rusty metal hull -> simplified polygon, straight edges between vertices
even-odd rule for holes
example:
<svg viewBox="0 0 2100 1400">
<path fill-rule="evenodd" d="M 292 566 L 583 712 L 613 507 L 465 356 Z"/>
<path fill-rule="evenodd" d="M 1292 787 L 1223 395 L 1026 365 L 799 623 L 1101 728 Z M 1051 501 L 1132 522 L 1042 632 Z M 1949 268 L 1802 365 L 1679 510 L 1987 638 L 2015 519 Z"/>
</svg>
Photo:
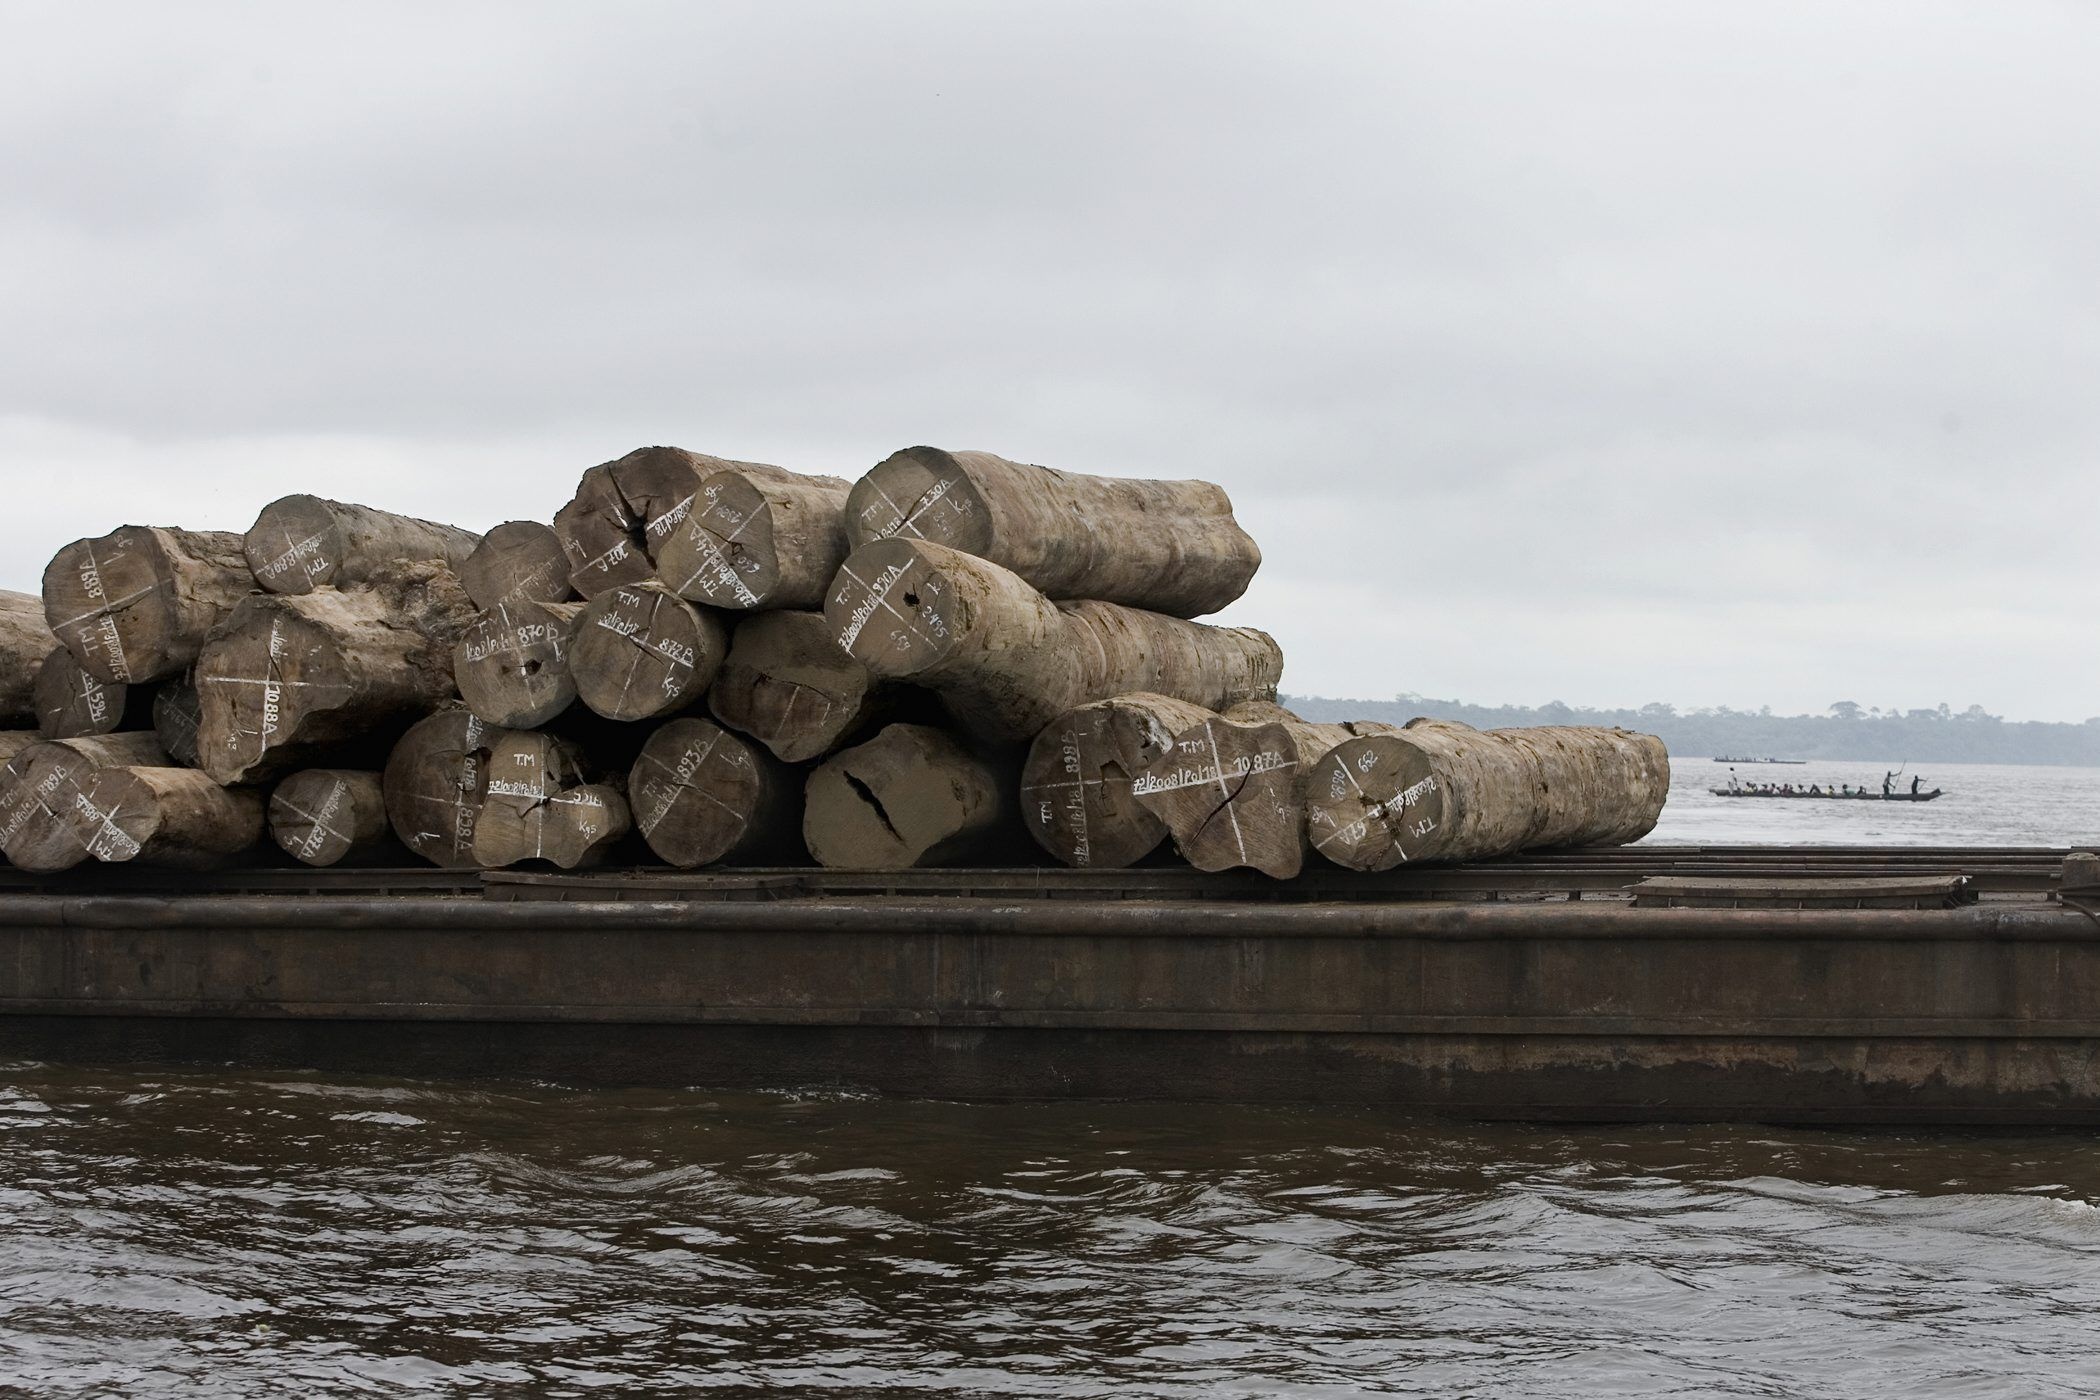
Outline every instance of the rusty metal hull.
<svg viewBox="0 0 2100 1400">
<path fill-rule="evenodd" d="M 20 894 L 0 897 L 0 1051 L 86 1059 L 189 1060 L 752 1088 L 828 1087 L 967 1098 L 1103 1097 L 1348 1102 L 1474 1117 L 1901 1123 L 2100 1123 L 2100 924 L 2042 902 L 1908 910 L 1637 909 L 1625 903 L 1299 903 L 871 896 L 748 902 L 497 902 L 441 894 L 377 899 Z"/>
</svg>

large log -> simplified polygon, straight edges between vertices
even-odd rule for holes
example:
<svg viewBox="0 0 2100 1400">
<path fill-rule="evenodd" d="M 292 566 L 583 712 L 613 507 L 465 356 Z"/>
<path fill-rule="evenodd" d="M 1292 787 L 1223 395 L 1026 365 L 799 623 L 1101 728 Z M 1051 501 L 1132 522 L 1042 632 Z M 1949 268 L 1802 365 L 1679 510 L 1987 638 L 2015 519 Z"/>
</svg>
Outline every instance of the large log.
<svg viewBox="0 0 2100 1400">
<path fill-rule="evenodd" d="M 685 599 L 727 609 L 810 609 L 819 606 L 838 567 L 848 552 L 844 519 L 850 484 L 838 478 L 804 475 L 761 464 L 735 463 L 704 478 L 683 524 L 670 532 L 656 552 L 657 576 Z"/>
<path fill-rule="evenodd" d="M 89 858 L 89 846 L 99 828 L 100 818 L 83 810 L 85 794 L 95 772 L 104 767 L 132 765 L 158 766 L 167 762 L 154 735 L 134 732 L 58 740 L 39 741 L 20 748 L 0 771 L 0 852 L 19 868 L 37 872 L 65 870 Z"/>
<path fill-rule="evenodd" d="M 53 739 L 90 736 L 150 727 L 153 691 L 151 687 L 105 682 L 89 673 L 65 647 L 53 647 L 36 671 L 35 706 L 38 729 L 43 737 Z"/>
<path fill-rule="evenodd" d="M 861 547 L 842 565 L 824 612 L 842 647 L 879 677 L 904 678 L 937 691 L 958 721 L 981 738 L 1029 741 L 1060 714 L 1090 701 L 1138 691 L 1157 693 L 1215 710 L 1249 699 L 1274 699 L 1283 659 L 1274 638 L 1254 629 L 1216 627 L 1093 600 L 1055 605 L 1015 574 L 990 562 L 942 545 L 892 538 Z"/>
<path fill-rule="evenodd" d="M 588 600 L 612 588 L 642 583 L 655 577 L 654 557 L 662 541 L 683 522 L 704 477 L 733 463 L 672 447 L 657 446 L 638 449 L 616 460 L 589 469 L 582 476 L 575 497 L 556 514 L 553 524 L 569 562 L 571 586 Z"/>
<path fill-rule="evenodd" d="M 412 725 L 394 746 L 382 776 L 387 815 L 397 837 L 414 853 L 446 869 L 474 867 L 475 830 L 487 795 L 492 748 L 507 739 L 512 731 L 489 725 L 463 708 L 452 708 L 427 717 Z"/>
<path fill-rule="evenodd" d="M 775 861 L 800 855 L 798 843 L 802 781 L 763 748 L 704 718 L 684 718 L 669 721 L 653 731 L 630 772 L 627 788 L 636 827 L 652 851 L 673 866 L 687 869 L 719 862 Z"/>
<path fill-rule="evenodd" d="M 614 785 L 589 781 L 580 748 L 544 732 L 508 731 L 491 746 L 487 790 L 476 827 L 472 853 L 478 865 L 498 868 L 531 859 L 547 860 L 566 870 L 599 862 L 607 849 L 632 827 L 626 796 Z"/>
<path fill-rule="evenodd" d="M 735 623 L 727 653 L 708 692 L 709 707 L 717 720 L 765 744 L 778 759 L 792 763 L 822 758 L 859 732 L 882 706 L 881 690 L 864 665 L 840 647 L 833 628 L 821 613 L 775 610 L 747 615 Z"/>
<path fill-rule="evenodd" d="M 1174 747 L 1175 737 L 1210 716 L 1203 708 L 1162 695 L 1138 692 L 1084 704 L 1061 715 L 1036 737 L 1022 770 L 1020 799 L 1024 825 L 1039 845 L 1066 866 L 1117 870 L 1133 864 L 1152 852 L 1167 835 L 1167 825 L 1133 795 L 1133 780 Z"/>
<path fill-rule="evenodd" d="M 579 699 L 594 712 L 611 720 L 634 721 L 673 715 L 698 702 L 714 678 L 728 647 L 728 629 L 720 612 L 695 607 L 656 582 L 614 588 L 590 600 L 576 618 L 569 646 L 569 667 Z"/>
<path fill-rule="evenodd" d="M 578 695 L 569 665 L 568 650 L 575 623 L 584 603 L 501 602 L 480 614 L 454 647 L 453 670 L 460 694 L 472 711 L 490 723 L 513 728 L 538 728 L 566 711 Z"/>
<path fill-rule="evenodd" d="M 550 527 L 537 521 L 508 521 L 493 527 L 456 571 L 474 606 L 486 612 L 506 605 L 565 602 L 576 595 L 569 581 L 569 566 L 560 536 Z"/>
<path fill-rule="evenodd" d="M 102 680 L 132 684 L 174 676 L 192 665 L 207 636 L 255 587 L 238 534 L 127 526 L 103 537 L 75 541 L 57 552 L 43 575 L 42 599 L 49 627 L 87 670 Z"/>
<path fill-rule="evenodd" d="M 200 654 L 194 678 L 200 701 L 199 766 L 216 781 L 227 784 L 255 781 L 336 756 L 341 746 L 384 743 L 418 716 L 438 710 L 453 694 L 452 649 L 475 615 L 456 579 L 443 564 L 417 562 L 386 572 L 364 588 L 297 595 L 256 594 L 243 601 Z"/>
<path fill-rule="evenodd" d="M 201 718 L 201 702 L 192 678 L 184 676 L 163 681 L 155 689 L 151 709 L 152 727 L 169 762 L 175 766 L 197 767 L 199 763 L 198 730 Z"/>
<path fill-rule="evenodd" d="M 1253 868 L 1280 880 L 1297 876 L 1309 851 L 1304 782 L 1312 766 L 1340 743 L 1359 735 L 1394 732 L 1394 725 L 1375 723 L 1312 724 L 1271 703 L 1239 705 L 1223 715 L 1207 716 L 1176 734 L 1172 747 L 1131 781 L 1134 798 L 1165 823 L 1180 854 L 1200 871 Z"/>
<path fill-rule="evenodd" d="M 223 788 L 199 771 L 187 768 L 115 766 L 96 770 L 81 801 L 85 813 L 97 821 L 88 849 L 97 861 L 183 868 L 209 868 L 255 847 L 264 834 L 264 805 L 260 792 Z"/>
<path fill-rule="evenodd" d="M 1002 765 L 966 747 L 954 736 L 926 725 L 892 724 L 865 743 L 840 752 L 812 771 L 806 783 L 803 834 L 809 854 L 823 866 L 848 869 L 899 869 L 964 862 L 996 848 L 1011 829 L 1014 791 L 1011 775 Z"/>
<path fill-rule="evenodd" d="M 0 726 L 40 723 L 41 706 L 36 691 L 43 662 L 55 642 L 40 599 L 32 595 L 0 589 Z"/>
<path fill-rule="evenodd" d="M 853 546 L 893 537 L 925 539 L 1000 563 L 1053 599 L 1096 599 L 1186 618 L 1217 611 L 1243 595 L 1260 563 L 1260 549 L 1236 521 L 1225 490 L 1208 482 L 1105 478 L 1016 463 L 984 452 L 951 452 L 924 446 L 901 450 L 872 469 L 854 486 L 846 514 Z"/>
<path fill-rule="evenodd" d="M 1307 815 L 1314 847 L 1346 868 L 1376 872 L 1407 862 L 1483 859 L 1535 848 L 1624 844 L 1652 831 L 1667 794 L 1670 767 L 1662 740 L 1651 736 L 1609 728 L 1545 727 L 1481 731 L 1454 722 L 1416 719 L 1397 732 L 1347 740 L 1314 765 L 1307 783 Z"/>
<path fill-rule="evenodd" d="M 392 845 L 382 774 L 361 769 L 307 769 L 289 775 L 273 789 L 268 809 L 268 823 L 272 837 L 282 849 L 307 866 L 329 867 Z"/>
<path fill-rule="evenodd" d="M 365 584 L 381 571 L 414 561 L 439 561 L 455 569 L 469 558 L 481 539 L 475 532 L 354 504 L 296 493 L 267 504 L 243 538 L 243 552 L 256 581 L 266 592 L 299 595 L 330 585 L 344 588 Z"/>
</svg>

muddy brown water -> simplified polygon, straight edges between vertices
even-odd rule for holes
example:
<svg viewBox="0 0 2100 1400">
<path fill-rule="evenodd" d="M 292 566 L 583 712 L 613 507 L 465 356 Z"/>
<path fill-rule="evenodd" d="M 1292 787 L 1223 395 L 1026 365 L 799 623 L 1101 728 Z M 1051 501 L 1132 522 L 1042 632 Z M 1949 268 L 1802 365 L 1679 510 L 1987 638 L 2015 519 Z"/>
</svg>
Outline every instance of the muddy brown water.
<svg viewBox="0 0 2100 1400">
<path fill-rule="evenodd" d="M 1134 1396 L 1280 1395 L 2037 1396 L 2100 1394 L 2100 1152 L 2090 1134 L 1837 1133 L 1748 1128 L 1522 1128 L 1407 1122 L 1372 1113 L 1163 1105 L 981 1105 L 691 1091 L 583 1092 L 531 1085 L 94 1069 L 0 1062 L 0 1395 L 668 1394 Z"/>
</svg>

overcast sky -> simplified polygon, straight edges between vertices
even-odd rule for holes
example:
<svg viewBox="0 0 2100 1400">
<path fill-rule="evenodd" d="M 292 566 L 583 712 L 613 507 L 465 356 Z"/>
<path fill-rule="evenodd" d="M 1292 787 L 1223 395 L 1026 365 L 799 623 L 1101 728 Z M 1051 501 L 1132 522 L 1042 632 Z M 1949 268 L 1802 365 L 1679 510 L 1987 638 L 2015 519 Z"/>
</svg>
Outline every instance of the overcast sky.
<svg viewBox="0 0 2100 1400">
<path fill-rule="evenodd" d="M 554 513 L 586 466 L 651 442 L 853 477 L 896 448 L 924 441 L 1083 471 L 1220 480 L 1267 556 L 1252 592 L 1226 616 L 1282 639 L 1288 691 L 1381 699 L 1405 691 L 1495 703 L 1967 706 L 2029 719 L 2100 716 L 2100 99 L 2100 7 L 2081 4 L 948 4 L 0 4 L 0 586 L 31 590 L 58 545 L 129 522 L 243 530 L 275 495 L 309 490 L 473 526 Z"/>
</svg>

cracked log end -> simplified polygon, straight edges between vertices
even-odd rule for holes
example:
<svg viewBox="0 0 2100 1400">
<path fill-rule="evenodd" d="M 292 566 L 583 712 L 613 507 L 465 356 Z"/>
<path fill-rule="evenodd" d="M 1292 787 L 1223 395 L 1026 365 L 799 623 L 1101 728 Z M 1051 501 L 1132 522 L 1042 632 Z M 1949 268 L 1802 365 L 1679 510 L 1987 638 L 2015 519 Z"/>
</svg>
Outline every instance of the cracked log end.
<svg viewBox="0 0 2100 1400">
<path fill-rule="evenodd" d="M 1299 792 L 1300 758 L 1297 744 L 1285 723 L 1273 720 L 1248 723 L 1212 716 L 1177 734 L 1173 746 L 1132 782 L 1135 799 L 1166 823 L 1181 854 L 1197 869 L 1211 872 L 1248 867 L 1280 879 L 1295 877 L 1302 867 L 1305 850 L 1305 819 Z"/>
<path fill-rule="evenodd" d="M 945 732 L 925 726 L 898 724 L 885 728 L 870 741 L 837 754 L 812 772 L 806 784 L 803 835 L 811 856 L 827 867 L 846 869 L 901 869 L 966 861 L 995 842 L 1009 811 L 1008 787 L 998 770 Z"/>
<path fill-rule="evenodd" d="M 1167 824 L 1133 796 L 1132 780 L 1173 749 L 1176 733 L 1202 722 L 1209 712 L 1169 697 L 1139 692 L 1084 705 L 1063 714 L 1036 738 L 1024 765 L 1021 783 L 1021 808 L 1024 824 L 1039 845 L 1068 867 L 1110 869 L 1128 867 L 1149 854 L 1167 836 Z"/>
<path fill-rule="evenodd" d="M 416 854 L 444 868 L 471 868 L 477 863 L 473 853 L 475 830 L 488 789 L 491 749 L 512 732 L 489 725 L 462 708 L 431 715 L 411 726 L 393 748 L 382 778 L 387 815 L 397 837 Z"/>
<path fill-rule="evenodd" d="M 608 848 L 632 827 L 627 800 L 615 786 L 586 782 L 579 748 L 542 732 L 509 731 L 490 747 L 487 786 L 473 841 L 475 862 L 485 867 L 505 866 L 528 860 L 546 860 L 566 870 L 598 862 Z"/>
</svg>

